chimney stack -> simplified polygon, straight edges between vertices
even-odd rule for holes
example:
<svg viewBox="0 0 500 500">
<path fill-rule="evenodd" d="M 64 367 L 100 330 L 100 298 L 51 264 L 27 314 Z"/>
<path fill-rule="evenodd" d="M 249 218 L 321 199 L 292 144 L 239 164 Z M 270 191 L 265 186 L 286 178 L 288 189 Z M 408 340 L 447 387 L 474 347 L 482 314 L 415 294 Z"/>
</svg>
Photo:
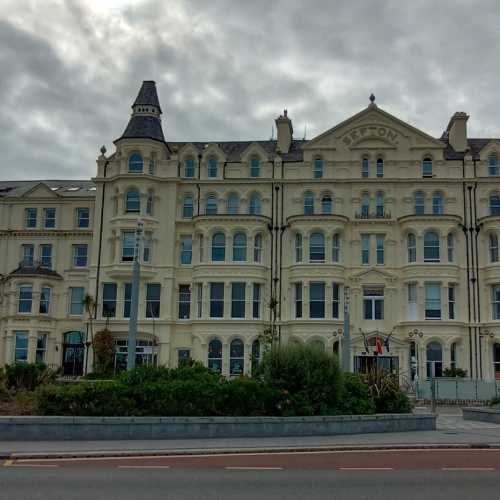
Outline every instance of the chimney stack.
<svg viewBox="0 0 500 500">
<path fill-rule="evenodd" d="M 277 150 L 282 153 L 288 153 L 290 148 L 293 136 L 293 129 L 291 120 L 287 117 L 287 109 L 285 109 L 282 116 L 281 114 L 275 121 L 277 129 Z"/>
<path fill-rule="evenodd" d="M 447 128 L 448 138 L 450 144 L 456 152 L 464 152 L 468 149 L 467 134 L 467 121 L 469 117 L 465 112 L 455 112 L 451 118 Z"/>
</svg>

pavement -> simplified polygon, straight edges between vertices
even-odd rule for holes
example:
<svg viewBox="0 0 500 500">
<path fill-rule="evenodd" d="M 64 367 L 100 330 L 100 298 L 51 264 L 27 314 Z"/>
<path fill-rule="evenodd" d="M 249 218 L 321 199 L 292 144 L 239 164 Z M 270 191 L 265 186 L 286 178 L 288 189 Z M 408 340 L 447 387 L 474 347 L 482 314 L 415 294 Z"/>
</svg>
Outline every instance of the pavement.
<svg viewBox="0 0 500 500">
<path fill-rule="evenodd" d="M 323 436 L 267 438 L 247 438 L 182 440 L 78 441 L 0 441 L 0 458 L 90 456 L 171 455 L 189 454 L 265 452 L 303 450 L 343 450 L 394 448 L 402 449 L 421 448 L 500 448 L 500 425 L 463 420 L 460 409 L 453 407 L 438 407 L 437 431 L 429 431 Z M 416 408 L 416 413 L 430 413 L 429 408 Z"/>
</svg>

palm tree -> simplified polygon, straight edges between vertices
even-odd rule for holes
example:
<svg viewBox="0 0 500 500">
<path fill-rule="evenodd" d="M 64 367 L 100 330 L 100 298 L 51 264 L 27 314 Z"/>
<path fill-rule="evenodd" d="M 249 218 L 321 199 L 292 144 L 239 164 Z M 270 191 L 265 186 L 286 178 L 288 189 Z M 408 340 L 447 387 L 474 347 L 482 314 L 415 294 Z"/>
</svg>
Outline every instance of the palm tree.
<svg viewBox="0 0 500 500">
<path fill-rule="evenodd" d="M 90 343 L 87 338 L 86 344 L 87 348 L 87 358 L 88 360 L 89 348 L 91 345 L 93 350 L 94 337 L 93 330 L 93 321 L 96 311 L 97 305 L 94 299 L 90 294 L 86 294 L 83 300 L 83 304 L 88 318 L 88 322 L 90 333 Z M 94 371 L 95 365 L 95 359 L 93 354 L 92 361 L 92 371 Z"/>
</svg>

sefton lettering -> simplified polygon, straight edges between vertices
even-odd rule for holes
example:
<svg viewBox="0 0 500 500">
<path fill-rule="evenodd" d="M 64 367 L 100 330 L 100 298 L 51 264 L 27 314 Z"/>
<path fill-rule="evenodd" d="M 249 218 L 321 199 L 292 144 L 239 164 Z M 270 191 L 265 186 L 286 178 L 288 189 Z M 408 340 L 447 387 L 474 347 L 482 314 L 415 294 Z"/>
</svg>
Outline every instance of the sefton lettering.
<svg viewBox="0 0 500 500">
<path fill-rule="evenodd" d="M 343 143 L 348 146 L 352 145 L 361 140 L 367 138 L 383 138 L 397 145 L 398 143 L 398 133 L 395 131 L 389 128 L 381 126 L 364 126 L 357 128 L 350 131 L 342 138 Z"/>
</svg>

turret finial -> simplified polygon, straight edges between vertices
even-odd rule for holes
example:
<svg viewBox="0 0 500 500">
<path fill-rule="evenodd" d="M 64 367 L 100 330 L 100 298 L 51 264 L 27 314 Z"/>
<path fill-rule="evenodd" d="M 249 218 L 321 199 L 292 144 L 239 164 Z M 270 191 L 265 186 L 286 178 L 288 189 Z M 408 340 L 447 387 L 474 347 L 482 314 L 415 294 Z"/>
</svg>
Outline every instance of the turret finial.
<svg viewBox="0 0 500 500">
<path fill-rule="evenodd" d="M 100 149 L 101 154 L 104 156 L 107 150 L 106 149 L 105 145 L 103 145 Z"/>
<path fill-rule="evenodd" d="M 375 96 L 372 92 L 371 95 L 369 97 L 370 102 L 373 104 L 375 101 Z"/>
</svg>

